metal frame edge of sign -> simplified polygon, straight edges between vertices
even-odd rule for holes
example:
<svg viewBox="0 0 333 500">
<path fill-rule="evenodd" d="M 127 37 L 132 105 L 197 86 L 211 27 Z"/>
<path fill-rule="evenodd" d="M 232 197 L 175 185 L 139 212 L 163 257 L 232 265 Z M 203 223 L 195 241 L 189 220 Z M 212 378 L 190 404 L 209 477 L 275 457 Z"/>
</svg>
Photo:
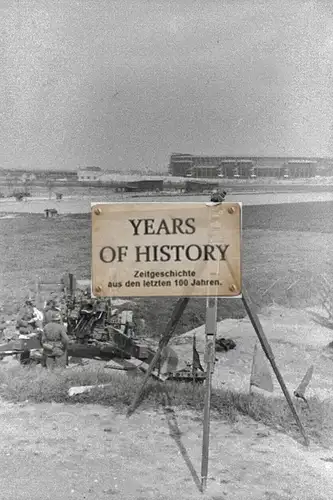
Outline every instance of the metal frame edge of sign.
<svg viewBox="0 0 333 500">
<path fill-rule="evenodd" d="M 160 203 L 180 205 L 182 203 L 188 203 L 202 205 L 212 204 L 212 206 L 217 205 L 239 205 L 242 209 L 243 203 L 242 201 L 224 201 L 220 203 L 211 202 L 203 201 L 91 201 L 89 206 L 104 205 L 130 205 L 132 202 L 134 206 L 139 204 L 148 205 L 153 205 L 157 203 Z"/>
<path fill-rule="evenodd" d="M 214 298 L 226 300 L 233 299 L 242 299 L 243 297 L 243 293 L 241 292 L 240 294 L 232 296 L 231 295 L 221 296 L 209 296 L 205 295 L 199 296 L 194 296 L 190 298 L 201 299 Z M 182 295 L 166 296 L 146 295 L 140 298 L 148 298 L 146 299 L 153 298 L 159 298 L 161 299 L 172 298 L 176 300 L 187 297 L 188 296 Z M 111 297 L 108 295 L 102 296 L 104 295 L 95 295 L 93 292 L 92 279 L 91 281 L 90 287 L 91 291 L 91 298 L 99 299 L 104 298 L 124 299 L 126 296 L 124 295 L 123 297 L 119 296 Z"/>
</svg>

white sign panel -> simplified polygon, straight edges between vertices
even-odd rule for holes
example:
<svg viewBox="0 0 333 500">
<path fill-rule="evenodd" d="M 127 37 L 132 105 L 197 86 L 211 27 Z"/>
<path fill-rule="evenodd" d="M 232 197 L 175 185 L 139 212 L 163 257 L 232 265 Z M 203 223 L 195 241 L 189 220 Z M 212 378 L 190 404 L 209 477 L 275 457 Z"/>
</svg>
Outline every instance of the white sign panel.
<svg viewBox="0 0 333 500">
<path fill-rule="evenodd" d="M 241 292 L 241 203 L 235 203 L 106 203 L 92 205 L 92 292 L 94 296 L 115 297 L 170 296 L 178 297 L 205 296 L 239 296 Z"/>
</svg>

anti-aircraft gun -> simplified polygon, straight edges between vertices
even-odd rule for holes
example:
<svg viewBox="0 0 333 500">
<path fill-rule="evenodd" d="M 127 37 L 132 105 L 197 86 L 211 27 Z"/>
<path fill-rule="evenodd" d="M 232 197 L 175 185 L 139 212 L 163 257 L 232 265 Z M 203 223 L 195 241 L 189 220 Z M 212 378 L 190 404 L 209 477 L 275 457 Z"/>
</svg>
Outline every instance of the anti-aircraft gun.
<svg viewBox="0 0 333 500">
<path fill-rule="evenodd" d="M 73 275 L 67 275 L 63 277 L 64 289 L 63 291 L 66 304 L 66 314 L 64 319 L 67 324 L 67 333 L 70 339 L 70 343 L 68 351 L 69 356 L 85 358 L 95 358 L 108 360 L 118 357 L 128 359 L 132 356 L 128 344 L 125 346 L 120 346 L 114 334 L 119 333 L 123 335 L 127 338 L 126 334 L 129 329 L 128 321 L 122 325 L 118 319 L 117 310 L 112 310 L 112 304 L 110 299 L 96 298 L 92 298 L 90 294 L 90 281 L 86 280 L 76 280 Z"/>
<path fill-rule="evenodd" d="M 111 308 L 111 299 L 92 299 L 89 292 L 90 280 L 76 280 L 74 276 L 66 273 L 58 283 L 48 283 L 39 281 L 36 285 L 36 300 L 37 306 L 41 311 L 49 299 L 55 300 L 61 311 L 63 323 L 67 325 L 67 333 L 69 338 L 68 357 L 95 359 L 108 361 L 114 359 L 122 361 L 133 357 L 137 360 L 146 361 L 153 357 L 154 351 L 131 338 L 131 323 L 127 320 L 123 321 L 119 319 L 118 310 Z M 23 336 L 21 335 L 16 339 L 0 345 L 0 357 L 12 355 L 19 355 L 23 364 L 28 364 L 32 361 L 38 363 L 42 361 L 42 349 L 39 333 L 33 332 L 32 334 Z"/>
<path fill-rule="evenodd" d="M 69 348 L 69 354 L 72 356 L 85 358 L 112 359 L 118 363 L 127 365 L 128 369 L 139 367 L 145 372 L 155 354 L 155 349 L 145 341 L 134 337 L 132 316 L 131 311 L 124 311 L 119 315 L 117 309 L 112 309 L 112 299 L 91 298 L 87 286 L 84 291 L 75 295 L 75 301 L 71 298 L 68 302 L 68 334 L 72 342 Z M 193 368 L 191 363 L 181 370 L 174 369 L 163 376 L 160 371 L 160 367 L 153 371 L 152 375 L 162 381 L 169 380 L 181 382 L 194 382 L 202 383 L 206 377 L 200 364 L 200 360 L 196 359 L 196 364 L 200 366 L 201 372 L 197 367 Z"/>
<path fill-rule="evenodd" d="M 67 333 L 70 340 L 68 348 L 68 357 L 77 358 L 95 359 L 107 361 L 114 361 L 125 369 L 139 368 L 144 372 L 155 355 L 155 348 L 145 340 L 134 337 L 132 311 L 122 311 L 119 315 L 119 310 L 112 307 L 112 299 L 92 298 L 90 292 L 90 280 L 78 280 L 71 274 L 65 274 L 58 283 L 47 283 L 39 281 L 36 286 L 36 301 L 42 310 L 48 298 L 54 298 L 60 307 L 63 321 L 67 326 Z M 11 355 L 20 355 L 25 365 L 33 361 L 37 363 L 42 362 L 42 348 L 38 335 L 32 335 L 1 345 L 0 346 L 0 356 Z M 159 369 L 154 370 L 152 375 L 159 380 L 193 381 L 202 382 L 205 378 L 205 374 L 193 370 L 188 366 L 182 370 L 176 369 L 162 376 Z"/>
</svg>

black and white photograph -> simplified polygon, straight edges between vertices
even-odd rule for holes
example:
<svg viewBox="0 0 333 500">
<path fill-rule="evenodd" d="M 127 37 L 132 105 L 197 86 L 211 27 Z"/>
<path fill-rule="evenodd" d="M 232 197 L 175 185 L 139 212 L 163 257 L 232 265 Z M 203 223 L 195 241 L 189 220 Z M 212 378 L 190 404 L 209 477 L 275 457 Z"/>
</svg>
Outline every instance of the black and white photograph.
<svg viewBox="0 0 333 500">
<path fill-rule="evenodd" d="M 332 500 L 333 488 L 333 2 L 323 0 L 0 0 L 0 489 L 0 500 Z"/>
</svg>

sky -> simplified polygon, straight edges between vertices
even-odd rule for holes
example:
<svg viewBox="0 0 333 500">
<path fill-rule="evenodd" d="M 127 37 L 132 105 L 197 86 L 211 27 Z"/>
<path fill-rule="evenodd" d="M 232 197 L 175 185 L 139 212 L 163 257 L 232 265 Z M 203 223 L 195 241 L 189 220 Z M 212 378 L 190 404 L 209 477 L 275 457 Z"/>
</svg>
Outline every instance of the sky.
<svg viewBox="0 0 333 500">
<path fill-rule="evenodd" d="M 70 169 L 88 166 L 97 166 L 112 171 L 144 170 L 166 171 L 171 152 L 214 155 L 303 156 L 333 156 L 332 117 L 333 1 L 255 0 L 0 0 L 1 51 L 0 56 L 0 168 L 37 168 Z"/>
</svg>

